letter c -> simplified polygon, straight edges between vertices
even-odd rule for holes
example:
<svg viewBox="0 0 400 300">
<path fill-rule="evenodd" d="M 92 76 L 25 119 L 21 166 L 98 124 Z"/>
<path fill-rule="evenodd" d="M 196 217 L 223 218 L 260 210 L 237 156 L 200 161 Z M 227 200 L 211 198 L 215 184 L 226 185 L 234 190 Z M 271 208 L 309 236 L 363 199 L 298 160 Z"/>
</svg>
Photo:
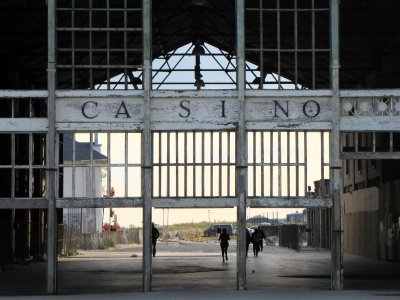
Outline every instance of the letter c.
<svg viewBox="0 0 400 300">
<path fill-rule="evenodd" d="M 88 101 L 83 104 L 81 109 L 82 113 L 83 116 L 88 119 L 93 119 L 97 117 L 98 115 L 99 114 L 92 115 L 88 115 L 86 111 L 85 112 L 86 108 L 86 107 L 88 104 L 92 104 L 96 107 L 98 106 L 97 102 L 92 101 Z"/>
</svg>

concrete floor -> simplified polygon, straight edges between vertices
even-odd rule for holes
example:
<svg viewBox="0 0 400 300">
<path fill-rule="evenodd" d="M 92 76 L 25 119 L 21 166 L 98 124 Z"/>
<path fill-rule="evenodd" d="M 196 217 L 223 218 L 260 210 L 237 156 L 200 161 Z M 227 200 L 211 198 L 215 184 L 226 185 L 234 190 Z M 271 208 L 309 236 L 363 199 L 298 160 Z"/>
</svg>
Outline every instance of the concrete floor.
<svg viewBox="0 0 400 300">
<path fill-rule="evenodd" d="M 236 243 L 232 240 L 228 253 L 229 262 L 223 263 L 219 250 L 219 246 L 213 238 L 207 242 L 193 242 L 177 241 L 158 243 L 157 255 L 153 260 L 153 291 L 157 293 L 174 293 L 220 291 L 231 292 L 236 290 Z M 58 268 L 58 291 L 59 295 L 126 293 L 136 292 L 142 295 L 142 250 L 140 245 L 108 250 L 83 251 L 77 256 L 59 259 Z M 330 251 L 317 251 L 305 247 L 299 252 L 274 246 L 267 246 L 257 257 L 253 256 L 250 249 L 247 261 L 247 287 L 249 291 L 264 291 L 269 293 L 287 291 L 307 291 L 313 293 L 330 290 Z M 392 291 L 400 289 L 400 264 L 373 260 L 345 254 L 344 261 L 344 276 L 345 290 L 369 290 Z M 6 270 L 0 273 L 0 296 L 15 295 L 45 295 L 46 280 L 45 282 L 46 263 L 32 263 L 28 265 L 6 266 Z M 391 294 L 399 296 L 400 292 Z"/>
</svg>

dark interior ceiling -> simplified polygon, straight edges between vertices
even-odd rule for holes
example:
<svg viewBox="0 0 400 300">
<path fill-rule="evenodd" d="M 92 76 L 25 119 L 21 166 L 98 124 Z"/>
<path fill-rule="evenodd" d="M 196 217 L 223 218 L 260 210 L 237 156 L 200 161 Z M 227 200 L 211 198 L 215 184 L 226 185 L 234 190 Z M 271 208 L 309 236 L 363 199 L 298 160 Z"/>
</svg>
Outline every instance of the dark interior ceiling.
<svg viewBox="0 0 400 300">
<path fill-rule="evenodd" d="M 400 15 L 400 0 L 372 1 L 352 0 L 340 2 L 340 88 L 400 88 Z M 1 0 L 0 5 L 1 42 L 0 49 L 2 55 L 0 89 L 46 89 L 47 45 L 47 8 L 45 0 Z M 235 0 L 195 0 L 191 1 L 183 0 L 153 0 L 153 57 L 161 55 L 186 44 L 198 41 L 206 42 L 234 55 L 235 47 Z M 255 20 L 246 19 L 246 44 L 250 45 L 257 35 L 250 32 L 257 26 Z M 329 33 L 324 29 L 316 27 L 316 39 L 329 46 Z M 276 69 L 276 61 L 266 58 L 266 69 L 272 72 Z M 248 55 L 246 59 L 256 64 L 259 63 L 258 55 Z M 299 80 L 307 84 L 309 75 L 305 75 Z M 140 52 L 134 60 L 141 61 Z M 287 78 L 293 76 L 288 71 Z M 287 64 L 294 63 L 287 60 Z M 300 67 L 303 61 L 299 61 Z"/>
</svg>

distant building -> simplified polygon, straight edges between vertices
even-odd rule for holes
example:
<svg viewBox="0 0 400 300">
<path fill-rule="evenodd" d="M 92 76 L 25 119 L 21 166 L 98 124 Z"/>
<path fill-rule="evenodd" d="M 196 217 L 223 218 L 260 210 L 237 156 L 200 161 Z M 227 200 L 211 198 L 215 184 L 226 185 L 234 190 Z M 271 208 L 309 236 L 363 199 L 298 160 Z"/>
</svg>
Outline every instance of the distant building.
<svg viewBox="0 0 400 300">
<path fill-rule="evenodd" d="M 296 213 L 287 214 L 286 217 L 287 223 L 292 224 L 302 224 L 306 222 L 307 220 L 307 219 L 305 211 L 304 211 L 300 213 L 296 211 Z"/>
<path fill-rule="evenodd" d="M 100 149 L 100 145 L 94 144 L 92 148 L 92 158 L 93 162 L 96 166 L 90 172 L 90 168 L 86 166 L 90 160 L 90 143 L 84 143 L 75 141 L 75 165 L 72 167 L 73 153 L 73 142 L 72 135 L 64 135 L 63 154 L 63 160 L 64 164 L 63 173 L 63 196 L 66 198 L 73 197 L 73 189 L 76 197 L 102 197 L 102 175 L 101 171 L 102 165 L 106 166 L 107 162 L 107 157 L 94 149 Z M 84 233 L 102 232 L 103 208 L 63 208 L 63 224 L 73 225 L 77 231 Z M 75 178 L 73 179 L 73 168 Z M 76 184 L 73 187 L 73 180 Z"/>
<path fill-rule="evenodd" d="M 270 221 L 268 218 L 261 215 L 257 215 L 247 219 L 247 221 L 245 222 L 255 225 L 259 225 L 264 224 L 262 225 L 267 225 L 271 222 Z"/>
</svg>

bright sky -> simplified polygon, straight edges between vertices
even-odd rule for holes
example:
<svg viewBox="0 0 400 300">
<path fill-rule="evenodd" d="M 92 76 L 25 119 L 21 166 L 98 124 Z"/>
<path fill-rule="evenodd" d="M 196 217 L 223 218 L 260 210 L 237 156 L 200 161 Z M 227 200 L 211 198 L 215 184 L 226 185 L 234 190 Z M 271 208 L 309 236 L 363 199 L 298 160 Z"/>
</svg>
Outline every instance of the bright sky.
<svg viewBox="0 0 400 300">
<path fill-rule="evenodd" d="M 223 222 L 236 222 L 237 218 L 236 216 L 237 208 L 211 208 L 209 209 L 153 209 L 153 222 L 158 226 L 184 223 L 208 221 L 218 223 Z M 141 227 L 143 219 L 141 208 L 112 208 L 117 216 L 118 223 L 122 226 L 127 227 L 133 225 L 136 227 Z M 270 219 L 279 217 L 279 219 L 286 218 L 286 214 L 298 212 L 301 213 L 304 209 L 282 209 L 247 208 L 247 218 L 253 217 L 259 215 L 270 218 Z M 104 222 L 109 222 L 109 209 L 104 209 Z"/>
</svg>

